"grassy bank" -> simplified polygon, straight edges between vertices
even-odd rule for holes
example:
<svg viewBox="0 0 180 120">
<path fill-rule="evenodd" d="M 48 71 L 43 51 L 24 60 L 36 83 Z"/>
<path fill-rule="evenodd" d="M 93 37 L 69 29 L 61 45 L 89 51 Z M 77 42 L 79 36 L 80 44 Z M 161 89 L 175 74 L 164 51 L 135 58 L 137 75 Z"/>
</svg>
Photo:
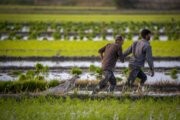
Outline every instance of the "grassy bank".
<svg viewBox="0 0 180 120">
<path fill-rule="evenodd" d="M 98 55 L 98 49 L 109 43 L 113 43 L 112 42 L 106 41 L 0 41 L 0 55 L 17 56 L 52 56 L 56 55 L 71 56 L 85 56 Z M 153 55 L 156 56 L 180 56 L 180 50 L 179 45 L 180 47 L 180 41 L 165 41 L 167 42 L 159 41 L 151 41 Z M 126 41 L 123 46 L 123 50 L 126 50 L 132 43 L 132 41 Z"/>
<path fill-rule="evenodd" d="M 180 21 L 180 15 L 61 15 L 43 14 L 0 14 L 0 22 L 8 21 L 11 22 L 30 22 L 34 21 L 49 22 L 65 22 L 69 21 L 74 22 L 113 22 L 111 21 L 118 22 L 125 22 L 129 21 L 140 22 L 144 21 L 151 22 L 169 22 L 173 19 L 176 21 Z"/>
<path fill-rule="evenodd" d="M 147 98 L 134 101 L 134 100 L 125 99 L 121 100 L 110 99 L 100 100 L 86 100 L 72 99 L 68 98 L 63 102 L 62 98 L 57 99 L 49 97 L 49 98 L 40 97 L 38 98 L 31 98 L 29 99 L 25 98 L 17 101 L 16 99 L 9 99 L 5 100 L 0 98 L 0 115 L 1 113 L 0 119 L 3 120 L 11 119 L 16 120 L 24 120 L 22 119 L 31 120 L 57 120 L 61 119 L 68 120 L 72 119 L 77 120 L 84 120 L 82 119 L 91 120 L 107 120 L 112 119 L 110 120 L 127 119 L 145 120 L 154 119 L 163 119 L 176 120 L 180 119 L 180 111 L 179 107 L 180 103 L 180 98 L 168 98 L 155 100 L 151 98 Z"/>
</svg>

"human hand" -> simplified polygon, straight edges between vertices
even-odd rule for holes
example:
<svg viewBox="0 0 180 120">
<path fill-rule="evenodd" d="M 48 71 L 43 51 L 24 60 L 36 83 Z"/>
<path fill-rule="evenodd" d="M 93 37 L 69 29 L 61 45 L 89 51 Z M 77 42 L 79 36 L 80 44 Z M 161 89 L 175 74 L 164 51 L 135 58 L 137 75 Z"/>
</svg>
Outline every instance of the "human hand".
<svg viewBox="0 0 180 120">
<path fill-rule="evenodd" d="M 151 70 L 151 77 L 153 77 L 155 73 L 154 74 L 154 70 Z"/>
</svg>

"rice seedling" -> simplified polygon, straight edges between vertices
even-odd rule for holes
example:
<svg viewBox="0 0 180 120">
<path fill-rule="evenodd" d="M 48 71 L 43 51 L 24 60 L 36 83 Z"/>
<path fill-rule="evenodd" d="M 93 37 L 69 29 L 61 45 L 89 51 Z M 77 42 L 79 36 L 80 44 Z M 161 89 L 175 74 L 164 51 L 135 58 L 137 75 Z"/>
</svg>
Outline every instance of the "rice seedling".
<svg viewBox="0 0 180 120">
<path fill-rule="evenodd" d="M 72 68 L 70 72 L 71 74 L 75 74 L 79 75 L 83 73 L 81 69 L 77 68 Z"/>
<path fill-rule="evenodd" d="M 170 71 L 170 75 L 172 79 L 177 79 L 179 77 L 177 76 L 178 70 L 177 69 L 173 69 Z"/>
<path fill-rule="evenodd" d="M 71 99 L 70 97 L 66 97 L 66 99 L 60 98 L 56 99 L 51 97 L 46 98 L 42 96 L 38 98 L 24 98 L 20 100 L 12 99 L 0 99 L 1 108 L 0 115 L 1 113 L 0 119 L 8 119 L 12 118 L 15 119 L 25 119 L 29 120 L 42 119 L 46 120 L 55 119 L 76 119 L 74 120 L 83 119 L 89 120 L 96 119 L 100 120 L 119 119 L 142 119 L 146 120 L 153 119 L 179 119 L 179 98 L 169 98 L 159 99 L 147 98 L 136 100 L 131 100 L 126 98 L 121 100 L 111 99 L 98 100 L 98 99 L 93 100 L 89 99 L 82 100 L 78 99 Z"/>
<path fill-rule="evenodd" d="M 13 70 L 9 72 L 9 75 L 13 75 L 17 76 L 21 74 L 21 72 L 17 70 Z"/>
<path fill-rule="evenodd" d="M 23 81 L 27 80 L 27 78 L 25 74 L 20 74 L 19 77 L 19 81 Z"/>
</svg>

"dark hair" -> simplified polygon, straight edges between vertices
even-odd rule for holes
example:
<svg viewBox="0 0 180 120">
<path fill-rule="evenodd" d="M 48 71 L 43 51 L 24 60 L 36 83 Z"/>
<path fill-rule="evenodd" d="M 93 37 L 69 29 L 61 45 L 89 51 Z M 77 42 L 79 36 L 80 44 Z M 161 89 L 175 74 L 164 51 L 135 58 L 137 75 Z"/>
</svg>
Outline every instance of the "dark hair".
<svg viewBox="0 0 180 120">
<path fill-rule="evenodd" d="M 122 41 L 120 40 L 123 40 L 122 36 L 118 35 L 117 34 L 115 38 L 116 42 L 118 40 Z"/>
<path fill-rule="evenodd" d="M 151 32 L 151 31 L 147 29 L 143 29 L 141 32 L 142 39 L 143 38 L 147 37 L 145 36 L 152 33 Z"/>
</svg>

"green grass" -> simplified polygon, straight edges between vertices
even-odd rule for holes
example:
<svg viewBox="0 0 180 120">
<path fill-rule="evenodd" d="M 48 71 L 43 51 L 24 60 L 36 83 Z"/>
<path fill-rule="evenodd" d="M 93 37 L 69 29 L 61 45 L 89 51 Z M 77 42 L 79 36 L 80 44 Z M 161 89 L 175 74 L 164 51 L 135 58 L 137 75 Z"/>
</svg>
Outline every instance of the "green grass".
<svg viewBox="0 0 180 120">
<path fill-rule="evenodd" d="M 127 120 L 127 119 L 134 120 L 151 120 L 149 119 L 158 120 L 180 120 L 180 98 L 173 98 L 159 99 L 155 100 L 151 98 L 141 99 L 136 101 L 127 99 L 119 100 L 112 99 L 108 100 L 109 99 L 101 100 L 85 100 L 75 99 L 71 100 L 68 96 L 64 103 L 62 98 L 57 99 L 50 97 L 47 98 L 43 97 L 37 98 L 28 98 L 30 99 L 25 98 L 20 100 L 12 99 L 0 99 L 0 119 L 3 120 L 11 120 L 9 119 L 18 120 L 60 120 L 104 120 L 120 120 L 118 119 Z"/>
<path fill-rule="evenodd" d="M 30 22 L 34 21 L 49 22 L 65 22 L 69 21 L 74 22 L 112 22 L 110 21 L 119 22 L 131 21 L 138 22 L 146 21 L 149 22 L 169 22 L 173 19 L 172 18 L 176 21 L 180 21 L 180 15 L 62 15 L 44 14 L 0 14 L 0 22 L 8 21 L 11 22 Z"/>
<path fill-rule="evenodd" d="M 76 6 L 38 6 L 24 5 L 12 5 L 14 6 L 10 5 L 0 5 L 0 9 L 3 9 L 1 8 L 6 9 L 4 8 L 9 9 L 69 9 L 67 10 L 71 9 L 69 10 L 73 9 L 71 10 L 78 9 L 84 9 L 82 10 L 87 9 L 91 9 L 95 10 L 93 9 L 102 10 L 113 10 L 117 8 L 113 7 L 90 7 Z"/>
<path fill-rule="evenodd" d="M 6 94 L 9 93 L 16 93 L 31 92 L 43 91 L 51 87 L 54 87 L 60 84 L 61 83 L 57 80 L 50 80 L 49 82 L 42 80 L 21 80 L 17 81 L 0 81 L 0 92 L 1 94 L 6 93 Z"/>
<path fill-rule="evenodd" d="M 13 6 L 7 5 L 0 5 L 0 13 L 8 14 L 10 13 L 23 14 L 87 14 L 105 14 L 103 15 L 112 14 L 110 15 L 119 14 L 126 14 L 124 15 L 131 14 L 145 14 L 143 15 L 152 14 L 163 14 L 161 15 L 168 14 L 179 14 L 180 12 L 180 11 L 176 10 L 165 10 L 161 11 L 155 10 L 132 10 L 134 9 L 128 10 L 130 9 L 124 10 L 117 10 L 116 7 L 89 7 L 65 6 L 38 6 L 14 5 Z"/>
<path fill-rule="evenodd" d="M 59 54 L 57 55 L 70 56 L 85 56 L 98 55 L 98 49 L 99 49 L 109 43 L 112 43 L 112 40 L 111 42 L 107 41 L 0 41 L 0 55 L 17 56 L 53 56 Z M 151 41 L 152 51 L 154 56 L 180 56 L 180 41 L 165 41 L 167 42 L 161 41 Z M 132 41 L 125 41 L 124 45 L 123 46 L 123 51 L 127 49 L 132 43 Z"/>
</svg>

